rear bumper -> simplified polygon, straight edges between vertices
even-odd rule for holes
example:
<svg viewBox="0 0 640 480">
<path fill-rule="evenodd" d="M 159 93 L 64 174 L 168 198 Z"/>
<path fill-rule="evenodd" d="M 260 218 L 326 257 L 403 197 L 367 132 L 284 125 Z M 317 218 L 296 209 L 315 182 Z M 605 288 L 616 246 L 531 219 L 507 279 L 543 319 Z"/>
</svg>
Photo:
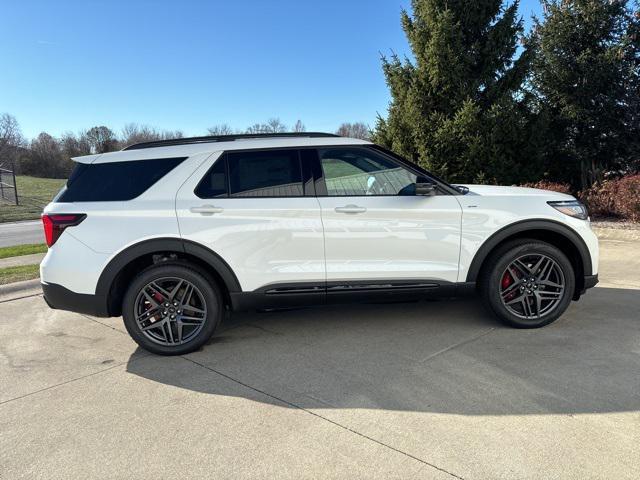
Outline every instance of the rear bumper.
<svg viewBox="0 0 640 480">
<path fill-rule="evenodd" d="M 69 311 L 86 314 L 99 317 L 108 317 L 107 304 L 106 299 L 98 295 L 84 294 L 76 293 L 58 284 L 48 283 L 41 284 L 44 295 L 44 299 L 50 308 Z"/>
</svg>

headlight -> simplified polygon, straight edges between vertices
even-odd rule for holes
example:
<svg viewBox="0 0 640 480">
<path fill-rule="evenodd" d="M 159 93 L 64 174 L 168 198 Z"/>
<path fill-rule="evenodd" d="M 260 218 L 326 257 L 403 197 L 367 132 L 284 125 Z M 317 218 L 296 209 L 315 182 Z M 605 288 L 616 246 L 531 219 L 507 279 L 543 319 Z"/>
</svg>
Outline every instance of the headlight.
<svg viewBox="0 0 640 480">
<path fill-rule="evenodd" d="M 553 201 L 547 202 L 548 204 L 557 210 L 569 216 L 583 220 L 588 220 L 588 213 L 587 209 L 584 204 L 576 200 L 571 201 Z"/>
</svg>

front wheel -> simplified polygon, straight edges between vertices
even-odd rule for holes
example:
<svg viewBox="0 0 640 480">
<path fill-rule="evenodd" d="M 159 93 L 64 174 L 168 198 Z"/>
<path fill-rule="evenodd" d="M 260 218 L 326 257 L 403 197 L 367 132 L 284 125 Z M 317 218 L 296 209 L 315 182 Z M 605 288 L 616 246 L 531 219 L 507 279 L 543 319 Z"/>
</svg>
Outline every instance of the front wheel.
<svg viewBox="0 0 640 480">
<path fill-rule="evenodd" d="M 201 347 L 212 335 L 222 317 L 223 307 L 220 292 L 216 285 L 203 274 L 189 265 L 177 263 L 178 264 L 158 264 L 144 270 L 133 280 L 125 295 L 123 303 L 123 315 L 125 327 L 133 339 L 143 348 L 151 352 L 162 355 L 178 355 L 191 352 Z"/>
<path fill-rule="evenodd" d="M 508 243 L 501 247 L 489 258 L 480 278 L 480 289 L 485 305 L 505 323 L 518 328 L 536 328 L 544 326 L 556 320 L 566 311 L 572 299 L 575 287 L 575 274 L 571 263 L 563 252 L 549 244 L 534 240 L 519 240 Z"/>
</svg>

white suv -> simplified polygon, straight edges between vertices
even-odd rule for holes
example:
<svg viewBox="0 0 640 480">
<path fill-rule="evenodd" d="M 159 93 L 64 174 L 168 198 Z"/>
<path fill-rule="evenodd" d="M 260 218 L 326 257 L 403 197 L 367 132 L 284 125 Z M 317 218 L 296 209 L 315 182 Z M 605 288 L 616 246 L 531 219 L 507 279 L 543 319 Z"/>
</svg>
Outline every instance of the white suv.
<svg viewBox="0 0 640 480">
<path fill-rule="evenodd" d="M 511 326 L 526 328 L 543 326 L 557 319 L 572 301 L 597 283 L 598 245 L 584 206 L 570 196 L 536 189 L 487 186 L 452 186 L 419 167 L 370 142 L 317 133 L 187 138 L 133 145 L 117 152 L 75 158 L 77 165 L 65 187 L 46 208 L 42 217 L 49 250 L 40 267 L 44 296 L 50 307 L 101 316 L 123 316 L 126 327 L 139 346 L 159 354 L 182 354 L 199 348 L 210 338 L 226 310 L 263 309 L 342 302 L 418 300 L 434 296 L 453 296 L 478 289 L 489 310 Z"/>
</svg>

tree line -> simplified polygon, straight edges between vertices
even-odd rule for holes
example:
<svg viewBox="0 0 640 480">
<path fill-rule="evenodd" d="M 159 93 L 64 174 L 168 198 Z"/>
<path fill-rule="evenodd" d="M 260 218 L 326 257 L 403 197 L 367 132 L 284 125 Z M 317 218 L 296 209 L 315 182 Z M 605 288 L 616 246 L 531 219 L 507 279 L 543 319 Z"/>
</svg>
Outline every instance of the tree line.
<svg viewBox="0 0 640 480">
<path fill-rule="evenodd" d="M 163 130 L 130 122 L 118 133 L 105 126 L 96 126 L 76 133 L 67 132 L 56 138 L 44 131 L 30 141 L 23 137 L 19 124 L 13 115 L 5 113 L 0 115 L 0 167 L 7 165 L 14 167 L 18 174 L 49 178 L 67 178 L 74 166 L 73 157 L 116 151 L 133 144 L 159 140 L 183 138 L 184 134 L 179 130 Z M 255 123 L 245 129 L 235 129 L 227 124 L 221 124 L 208 128 L 206 135 L 255 134 L 293 132 L 305 132 L 306 128 L 300 119 L 290 128 L 276 117 L 263 123 Z M 363 123 L 342 123 L 336 134 L 358 138 L 368 138 L 371 130 Z"/>
<path fill-rule="evenodd" d="M 638 171 L 640 160 L 640 16 L 637 3 L 624 0 L 542 0 L 543 16 L 533 19 L 532 29 L 525 33 L 523 20 L 518 14 L 518 1 L 509 4 L 500 0 L 412 0 L 412 12 L 402 11 L 401 22 L 413 54 L 411 58 L 401 58 L 397 55 L 383 56 L 382 66 L 392 97 L 386 117 L 379 116 L 373 139 L 455 183 L 526 183 L 543 179 L 570 184 L 573 189 L 584 189 L 608 177 L 620 176 Z"/>
<path fill-rule="evenodd" d="M 382 68 L 392 97 L 387 113 L 379 116 L 373 130 L 361 123 L 341 125 L 337 134 L 372 139 L 452 182 L 518 184 L 543 181 L 567 184 L 575 191 L 586 189 L 605 180 L 635 173 L 640 167 L 640 13 L 637 1 L 619 0 L 541 0 L 544 8 L 541 18 L 534 18 L 531 30 L 525 33 L 523 18 L 518 15 L 519 0 L 411 0 L 411 11 L 402 11 L 401 22 L 413 55 L 406 59 L 394 54 L 382 57 Z M 131 143 L 183 136 L 181 131 L 165 131 L 130 123 L 118 134 L 101 125 L 76 134 L 68 133 L 56 138 L 44 132 L 31 141 L 22 140 L 16 120 L 6 114 L 0 118 L 0 163 L 11 151 L 22 174 L 65 177 L 71 167 L 70 157 L 116 150 Z M 224 124 L 211 127 L 208 134 L 269 133 L 306 130 L 301 120 L 289 128 L 276 118 L 238 130 Z"/>
</svg>

